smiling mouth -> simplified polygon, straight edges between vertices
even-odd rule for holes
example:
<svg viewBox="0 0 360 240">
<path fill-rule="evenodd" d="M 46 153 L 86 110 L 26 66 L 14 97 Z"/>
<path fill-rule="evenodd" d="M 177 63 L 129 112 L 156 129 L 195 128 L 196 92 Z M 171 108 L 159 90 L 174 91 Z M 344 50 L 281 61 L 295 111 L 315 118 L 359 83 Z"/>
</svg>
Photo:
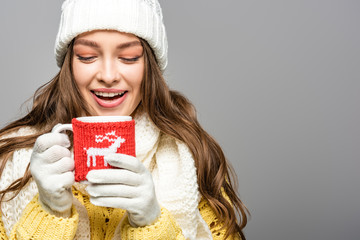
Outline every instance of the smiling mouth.
<svg viewBox="0 0 360 240">
<path fill-rule="evenodd" d="M 117 93 L 103 92 L 95 91 L 91 91 L 96 97 L 102 100 L 111 101 L 116 100 L 124 96 L 128 91 L 125 91 Z"/>
</svg>

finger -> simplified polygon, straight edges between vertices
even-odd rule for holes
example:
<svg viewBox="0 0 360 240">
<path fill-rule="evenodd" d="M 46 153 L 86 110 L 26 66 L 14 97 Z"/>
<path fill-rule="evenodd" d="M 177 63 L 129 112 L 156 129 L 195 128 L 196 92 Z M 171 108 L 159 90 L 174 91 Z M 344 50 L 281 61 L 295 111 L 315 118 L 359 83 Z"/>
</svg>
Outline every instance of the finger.
<svg viewBox="0 0 360 240">
<path fill-rule="evenodd" d="M 100 184 L 102 185 L 94 184 L 96 185 L 92 184 L 86 188 L 86 190 L 91 197 L 111 197 L 130 198 L 134 198 L 138 196 L 138 192 L 136 190 L 133 186 L 130 186 L 118 184 Z"/>
<path fill-rule="evenodd" d="M 90 170 L 86 177 L 89 182 L 93 184 L 118 184 L 116 183 L 123 184 L 133 186 L 138 186 L 141 182 L 141 176 L 133 172 L 123 169 L 104 169 L 100 170 Z"/>
<path fill-rule="evenodd" d="M 139 173 L 143 171 L 145 167 L 143 165 L 137 158 L 129 155 L 124 154 L 114 153 L 115 154 L 110 154 L 105 156 L 104 159 L 112 166 L 129 170 L 130 171 L 137 173 Z"/>
<path fill-rule="evenodd" d="M 51 164 L 50 168 L 51 168 L 53 173 L 64 173 L 69 171 L 73 171 L 74 169 L 74 161 L 72 158 L 68 157 L 64 157 L 57 161 Z"/>
<path fill-rule="evenodd" d="M 93 205 L 99 206 L 106 207 L 118 208 L 126 210 L 133 209 L 134 207 L 134 205 L 139 205 L 138 201 L 135 200 L 130 198 L 109 197 L 92 197 L 91 196 L 90 201 Z"/>
<path fill-rule="evenodd" d="M 62 192 L 59 190 L 65 190 L 71 188 L 75 181 L 74 173 L 72 172 L 65 172 L 67 173 L 58 174 L 49 176 L 41 181 L 41 185 L 43 189 L 47 189 L 45 190 L 52 193 L 58 192 Z"/>
<path fill-rule="evenodd" d="M 39 136 L 37 139 L 34 146 L 33 151 L 41 153 L 42 152 L 55 145 L 59 145 L 64 147 L 68 147 L 70 146 L 70 142 L 67 135 L 59 133 L 49 133 Z"/>
<path fill-rule="evenodd" d="M 70 150 L 62 146 L 58 145 L 53 145 L 55 146 L 52 146 L 48 149 L 45 152 L 41 153 L 41 155 L 45 161 L 45 162 L 52 163 L 58 161 L 63 158 L 66 157 L 71 157 L 71 153 Z"/>
<path fill-rule="evenodd" d="M 55 125 L 52 130 L 51 132 L 54 132 L 59 133 L 67 130 L 71 130 L 72 132 L 73 127 L 72 129 L 72 124 L 62 124 L 58 123 L 60 124 Z"/>
<path fill-rule="evenodd" d="M 75 177 L 73 172 L 68 172 L 70 171 L 63 173 L 59 175 L 60 178 L 62 182 L 62 186 L 66 189 L 71 188 L 72 186 L 75 182 Z"/>
</svg>

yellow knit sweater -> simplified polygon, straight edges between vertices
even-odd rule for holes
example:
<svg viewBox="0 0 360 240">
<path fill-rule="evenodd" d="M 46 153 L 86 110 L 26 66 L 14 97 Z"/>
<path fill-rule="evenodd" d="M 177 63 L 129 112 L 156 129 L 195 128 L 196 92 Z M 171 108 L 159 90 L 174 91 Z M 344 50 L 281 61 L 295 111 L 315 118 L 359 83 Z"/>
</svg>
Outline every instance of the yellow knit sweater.
<svg viewBox="0 0 360 240">
<path fill-rule="evenodd" d="M 162 207 L 160 218 L 153 225 L 137 228 L 131 227 L 125 214 L 125 210 L 102 207 L 95 206 L 91 204 L 87 195 L 83 195 L 80 191 L 73 189 L 73 194 L 86 209 L 89 217 L 90 229 L 90 238 L 97 240 L 107 240 L 113 238 L 116 228 L 120 223 L 121 239 L 149 239 L 153 240 L 160 239 L 185 239 L 181 232 L 181 230 L 169 211 Z M 79 215 L 74 206 L 72 209 L 72 215 L 68 218 L 58 218 L 44 211 L 38 201 L 38 196 L 35 196 L 33 200 L 27 205 L 19 221 L 14 227 L 9 238 L 6 235 L 2 221 L 0 221 L 0 240 L 16 239 L 20 240 L 37 239 L 49 239 L 63 240 L 74 239 L 76 233 L 79 220 Z M 222 227 L 221 223 L 217 224 L 218 220 L 207 200 L 203 198 L 198 206 L 201 214 L 212 232 L 213 239 L 217 240 L 224 239 L 226 229 L 218 230 Z M 240 239 L 239 235 L 231 238 L 234 239 Z"/>
</svg>

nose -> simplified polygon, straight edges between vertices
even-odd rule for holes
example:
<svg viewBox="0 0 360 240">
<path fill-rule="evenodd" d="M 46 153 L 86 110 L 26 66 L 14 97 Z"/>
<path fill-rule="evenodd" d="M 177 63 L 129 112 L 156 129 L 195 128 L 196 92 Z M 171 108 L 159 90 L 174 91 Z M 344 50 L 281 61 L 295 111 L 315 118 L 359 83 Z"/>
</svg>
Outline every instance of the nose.
<svg viewBox="0 0 360 240">
<path fill-rule="evenodd" d="M 119 81 L 120 79 L 120 74 L 118 70 L 115 62 L 109 59 L 103 61 L 102 66 L 99 72 L 98 76 L 98 80 L 108 85 L 110 85 Z"/>
</svg>

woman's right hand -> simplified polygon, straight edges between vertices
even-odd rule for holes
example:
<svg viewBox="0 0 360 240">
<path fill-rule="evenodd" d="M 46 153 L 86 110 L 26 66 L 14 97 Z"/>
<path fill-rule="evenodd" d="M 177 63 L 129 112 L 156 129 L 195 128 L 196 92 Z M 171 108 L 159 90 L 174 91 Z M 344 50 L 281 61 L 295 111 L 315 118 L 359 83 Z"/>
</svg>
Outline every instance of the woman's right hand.
<svg viewBox="0 0 360 240">
<path fill-rule="evenodd" d="M 67 148 L 70 146 L 70 142 L 66 134 L 58 133 L 49 133 L 39 136 L 36 140 L 30 162 L 30 171 L 37 185 L 39 193 L 39 201 L 43 208 L 50 213 L 59 217 L 69 217 L 71 214 L 72 200 L 73 198 L 71 188 L 74 182 L 74 161 L 71 156 L 71 151 Z"/>
</svg>

